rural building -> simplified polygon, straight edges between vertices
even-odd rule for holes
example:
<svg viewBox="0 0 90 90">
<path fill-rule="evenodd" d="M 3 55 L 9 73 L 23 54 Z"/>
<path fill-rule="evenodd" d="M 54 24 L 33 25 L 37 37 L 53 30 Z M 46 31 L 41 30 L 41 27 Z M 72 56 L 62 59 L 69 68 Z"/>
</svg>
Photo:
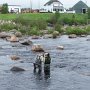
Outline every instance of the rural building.
<svg viewBox="0 0 90 90">
<path fill-rule="evenodd" d="M 76 13 L 86 13 L 88 8 L 88 7 L 84 2 L 80 0 L 80 1 L 73 6 L 72 9 L 75 10 Z"/>
<path fill-rule="evenodd" d="M 46 3 L 44 5 L 42 9 L 40 9 L 40 12 L 51 12 L 55 13 L 57 11 L 61 12 L 59 13 L 64 13 L 65 11 L 65 10 L 62 3 L 60 1 L 56 0 L 51 0 Z"/>
<path fill-rule="evenodd" d="M 19 5 L 8 5 L 8 9 L 9 13 L 21 13 L 21 6 Z"/>
<path fill-rule="evenodd" d="M 30 13 L 31 11 L 31 9 L 29 8 L 22 8 L 21 11 L 23 13 Z"/>
</svg>

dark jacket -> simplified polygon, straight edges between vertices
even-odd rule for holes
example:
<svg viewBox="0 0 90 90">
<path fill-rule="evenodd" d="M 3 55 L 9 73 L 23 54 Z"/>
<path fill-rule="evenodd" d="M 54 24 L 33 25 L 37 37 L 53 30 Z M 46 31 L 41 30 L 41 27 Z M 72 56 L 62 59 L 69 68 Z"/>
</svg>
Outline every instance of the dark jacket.
<svg viewBox="0 0 90 90">
<path fill-rule="evenodd" d="M 51 62 L 51 58 L 49 57 L 45 57 L 45 61 L 44 64 L 50 64 Z"/>
</svg>

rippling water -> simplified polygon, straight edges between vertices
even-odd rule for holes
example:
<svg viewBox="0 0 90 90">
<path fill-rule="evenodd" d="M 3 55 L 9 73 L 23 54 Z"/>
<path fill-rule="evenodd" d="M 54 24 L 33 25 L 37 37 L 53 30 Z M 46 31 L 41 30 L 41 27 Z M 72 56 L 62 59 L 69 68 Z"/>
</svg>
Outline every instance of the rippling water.
<svg viewBox="0 0 90 90">
<path fill-rule="evenodd" d="M 37 54 L 31 51 L 31 46 L 23 46 L 18 43 L 11 43 L 1 39 L 0 42 L 0 90 L 90 90 L 90 45 L 90 41 L 87 41 L 87 38 L 90 38 L 90 36 L 89 36 L 85 38 L 84 37 L 80 38 L 70 39 L 66 36 L 64 35 L 59 38 L 55 39 L 44 39 L 32 40 L 34 44 L 39 44 L 43 45 L 44 49 L 48 52 L 50 53 L 52 59 L 50 75 L 50 78 L 46 78 L 43 72 L 43 70 L 41 74 L 37 73 L 33 73 L 33 63 Z M 23 72 L 15 73 L 16 72 L 11 72 L 10 69 L 14 66 L 18 66 L 23 68 L 27 71 Z M 10 56 L 12 55 L 16 55 L 20 56 L 20 61 L 11 61 Z M 58 45 L 62 45 L 64 46 L 64 50 L 60 50 L 56 49 Z M 21 62 L 22 61 L 24 62 Z"/>
</svg>

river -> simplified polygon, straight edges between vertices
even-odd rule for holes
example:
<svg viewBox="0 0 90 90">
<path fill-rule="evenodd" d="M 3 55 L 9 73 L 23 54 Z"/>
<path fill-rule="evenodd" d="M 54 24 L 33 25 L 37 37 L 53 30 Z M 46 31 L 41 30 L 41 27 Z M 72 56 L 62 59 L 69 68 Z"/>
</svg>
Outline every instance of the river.
<svg viewBox="0 0 90 90">
<path fill-rule="evenodd" d="M 41 44 L 47 52 L 49 52 L 51 56 L 50 76 L 46 78 L 43 72 L 43 69 L 42 72 L 40 74 L 36 73 L 33 72 L 33 63 L 35 60 L 35 58 L 38 53 L 32 52 L 31 50 L 31 46 L 24 46 L 20 44 L 18 43 L 20 42 L 15 43 L 11 43 L 6 41 L 2 39 L 0 39 L 0 90 L 90 90 L 90 45 L 90 41 L 87 41 L 88 38 L 90 38 L 90 36 L 84 37 L 78 37 L 74 39 L 69 39 L 68 36 L 64 35 L 59 38 L 55 39 L 32 39 L 33 43 L 36 44 Z M 14 66 L 18 66 L 25 69 L 27 71 L 21 72 L 11 72 L 10 69 Z M 19 61 L 12 61 L 10 58 L 11 55 L 17 55 L 21 58 L 20 59 Z M 64 46 L 64 50 L 55 49 L 60 45 L 62 45 Z"/>
</svg>

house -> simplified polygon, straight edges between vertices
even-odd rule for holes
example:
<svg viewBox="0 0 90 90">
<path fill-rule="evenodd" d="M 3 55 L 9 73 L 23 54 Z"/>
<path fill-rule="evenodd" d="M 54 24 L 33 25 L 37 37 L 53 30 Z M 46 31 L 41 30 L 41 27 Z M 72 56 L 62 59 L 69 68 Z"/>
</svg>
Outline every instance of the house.
<svg viewBox="0 0 90 90">
<path fill-rule="evenodd" d="M 76 13 L 86 13 L 88 8 L 88 7 L 84 2 L 80 0 L 80 1 L 73 6 L 72 9 L 75 10 Z"/>
<path fill-rule="evenodd" d="M 11 13 L 21 13 L 21 6 L 19 5 L 8 5 L 8 12 Z"/>
<path fill-rule="evenodd" d="M 40 12 L 50 12 L 55 13 L 57 11 L 61 12 L 59 13 L 64 13 L 65 11 L 65 10 L 62 3 L 60 1 L 56 0 L 52 0 L 48 1 L 48 2 L 44 4 L 43 8 L 40 9 Z"/>
<path fill-rule="evenodd" d="M 31 12 L 31 8 L 22 8 L 21 11 L 23 13 L 30 13 Z"/>
</svg>

